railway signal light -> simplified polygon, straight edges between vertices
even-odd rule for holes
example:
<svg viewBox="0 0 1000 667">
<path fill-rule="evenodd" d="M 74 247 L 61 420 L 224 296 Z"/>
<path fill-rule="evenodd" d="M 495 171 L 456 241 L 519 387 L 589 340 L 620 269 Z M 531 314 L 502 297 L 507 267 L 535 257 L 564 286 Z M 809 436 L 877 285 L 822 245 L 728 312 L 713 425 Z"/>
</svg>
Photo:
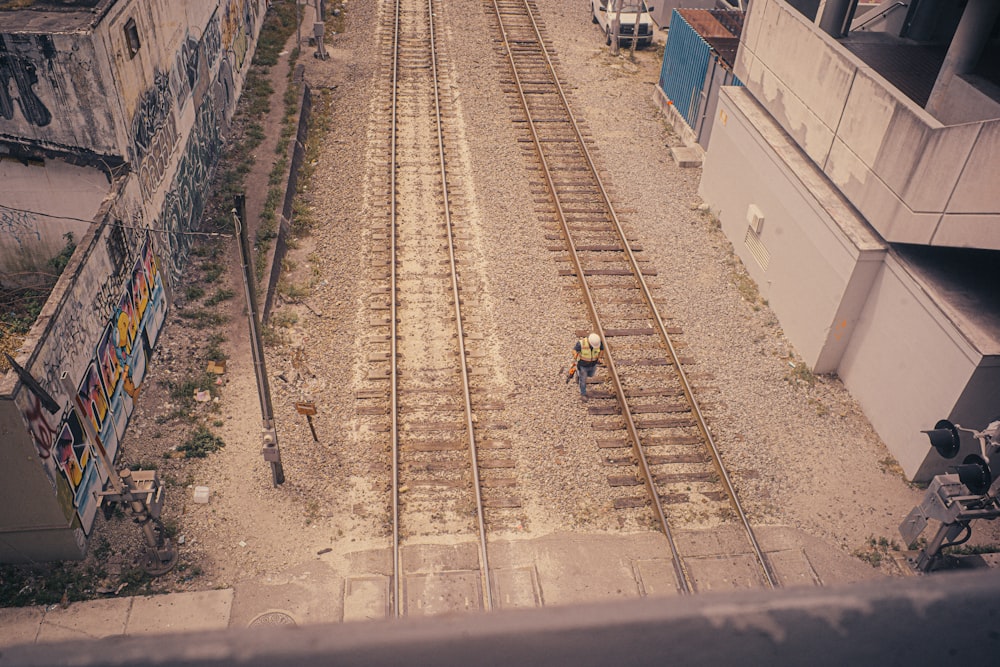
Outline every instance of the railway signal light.
<svg viewBox="0 0 1000 667">
<path fill-rule="evenodd" d="M 958 430 L 954 424 L 947 420 L 939 420 L 935 425 L 933 430 L 921 431 L 929 436 L 931 444 L 942 457 L 948 459 L 954 458 L 958 454 L 960 447 L 960 438 Z"/>
<path fill-rule="evenodd" d="M 921 573 L 931 571 L 940 560 L 943 549 L 965 543 L 971 536 L 971 522 L 976 519 L 993 520 L 1000 518 L 1000 481 L 994 482 L 989 462 L 990 457 L 1000 452 L 1000 419 L 996 419 L 981 431 L 962 427 L 947 420 L 939 420 L 933 429 L 926 431 L 932 445 L 941 456 L 948 459 L 956 457 L 960 448 L 959 430 L 969 433 L 980 442 L 980 454 L 968 454 L 961 464 L 949 467 L 952 472 L 934 476 L 920 505 L 914 507 L 899 528 L 901 536 L 910 548 L 931 519 L 940 523 L 938 531 L 910 564 Z"/>
<path fill-rule="evenodd" d="M 976 454 L 969 454 L 963 461 L 962 465 L 952 467 L 958 475 L 960 480 L 969 490 L 973 495 L 983 495 L 989 490 L 992 480 L 992 475 L 989 464 L 980 456 Z"/>
</svg>

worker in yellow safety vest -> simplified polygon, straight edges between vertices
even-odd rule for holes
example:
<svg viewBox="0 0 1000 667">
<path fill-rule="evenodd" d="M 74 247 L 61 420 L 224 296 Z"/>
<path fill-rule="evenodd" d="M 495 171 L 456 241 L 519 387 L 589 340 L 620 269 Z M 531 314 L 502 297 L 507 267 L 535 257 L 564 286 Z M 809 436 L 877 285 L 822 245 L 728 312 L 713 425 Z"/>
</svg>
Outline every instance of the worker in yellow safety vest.
<svg viewBox="0 0 1000 667">
<path fill-rule="evenodd" d="M 573 356 L 574 362 L 570 373 L 576 372 L 582 400 L 587 401 L 586 379 L 594 376 L 598 364 L 603 360 L 604 346 L 600 336 L 595 332 L 586 337 L 579 340 L 573 348 Z"/>
</svg>

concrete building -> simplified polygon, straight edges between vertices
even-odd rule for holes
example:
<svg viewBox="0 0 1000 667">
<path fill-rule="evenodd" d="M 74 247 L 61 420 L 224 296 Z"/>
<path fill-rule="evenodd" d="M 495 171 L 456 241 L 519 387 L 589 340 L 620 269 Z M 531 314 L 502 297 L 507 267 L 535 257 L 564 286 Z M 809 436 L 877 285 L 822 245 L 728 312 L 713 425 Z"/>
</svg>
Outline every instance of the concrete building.
<svg viewBox="0 0 1000 667">
<path fill-rule="evenodd" d="M 210 180 L 263 22 L 267 0 L 31 0 L 0 10 L 0 283 L 15 284 L 23 275 L 39 271 L 65 246 L 67 232 L 78 246 L 15 357 L 16 367 L 0 379 L 0 563 L 83 557 L 102 487 L 133 409 L 133 395 L 141 385 L 169 303 L 171 281 L 182 271 L 192 240 L 188 233 L 201 217 Z"/>
<path fill-rule="evenodd" d="M 744 88 L 722 88 L 699 189 L 792 341 L 814 372 L 839 374 L 909 478 L 924 481 L 956 462 L 939 458 L 921 433 L 942 417 L 979 430 L 1000 414 L 1000 168 L 1000 3 L 991 0 L 886 2 L 859 10 L 857 0 L 754 0 L 747 15 L 734 69 Z M 960 458 L 979 449 L 977 441 L 964 435 Z"/>
</svg>

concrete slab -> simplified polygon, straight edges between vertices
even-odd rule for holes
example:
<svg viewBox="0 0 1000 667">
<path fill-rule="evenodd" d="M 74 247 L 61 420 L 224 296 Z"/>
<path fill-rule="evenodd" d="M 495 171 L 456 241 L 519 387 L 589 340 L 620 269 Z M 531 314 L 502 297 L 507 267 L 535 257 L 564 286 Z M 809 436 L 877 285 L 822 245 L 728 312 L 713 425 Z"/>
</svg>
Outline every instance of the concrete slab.
<svg viewBox="0 0 1000 667">
<path fill-rule="evenodd" d="M 820 586 L 820 577 L 814 570 L 804 549 L 798 548 L 767 552 L 767 557 L 773 573 L 781 587 Z"/>
<path fill-rule="evenodd" d="M 475 611 L 483 609 L 483 598 L 480 574 L 478 570 L 466 570 L 410 575 L 405 576 L 404 587 L 405 612 L 407 616 L 427 616 L 469 611 Z"/>
<path fill-rule="evenodd" d="M 886 577 L 879 570 L 820 539 L 801 531 L 785 527 L 762 527 L 755 530 L 759 543 L 766 554 L 781 584 L 786 586 L 805 582 L 810 579 L 819 586 L 841 585 Z M 790 551 L 799 552 L 801 560 L 792 555 Z"/>
<path fill-rule="evenodd" d="M 92 639 L 124 635 L 134 598 L 115 598 L 73 603 L 65 608 L 59 607 L 46 611 L 36 642 L 49 642 L 87 638 Z"/>
<path fill-rule="evenodd" d="M 69 608 L 0 609 L 0 646 L 114 636 L 196 631 L 265 624 L 308 624 L 381 619 L 390 616 L 391 555 L 388 549 L 363 549 L 355 552 L 333 553 L 282 572 L 238 584 L 234 589 L 74 603 Z M 677 597 L 676 579 L 665 538 L 657 532 L 622 535 L 556 534 L 530 539 L 491 542 L 490 547 L 491 583 L 495 609 L 532 608 L 644 597 Z M 407 616 L 424 616 L 483 609 L 476 543 L 408 545 L 405 554 L 404 605 Z M 754 529 L 780 587 L 810 587 L 846 584 L 885 577 L 877 569 L 820 539 L 792 528 L 769 526 Z M 745 536 L 729 527 L 707 531 L 678 533 L 676 537 L 699 592 L 764 586 Z M 997 557 L 981 557 L 982 565 L 996 564 Z"/>
<path fill-rule="evenodd" d="M 234 594 L 232 589 L 199 592 L 181 593 L 159 596 L 137 597 L 133 599 L 132 609 L 125 632 L 126 635 L 164 634 L 170 633 L 202 631 L 229 628 L 230 614 Z"/>
<path fill-rule="evenodd" d="M 391 578 L 380 575 L 375 575 L 364 577 L 350 577 L 345 580 L 343 621 L 379 620 L 388 618 L 391 612 L 390 602 L 391 598 L 390 588 Z"/>
<path fill-rule="evenodd" d="M 679 168 L 694 168 L 701 167 L 704 155 L 704 151 L 696 146 L 690 147 L 686 145 L 681 147 L 670 147 L 670 153 L 672 158 Z"/>
<path fill-rule="evenodd" d="M 38 635 L 44 614 L 44 607 L 26 607 L 24 608 L 0 608 L 0 647 L 11 646 L 19 644 L 33 643 Z"/>
<path fill-rule="evenodd" d="M 320 623 L 335 623 L 343 621 L 343 604 L 345 597 L 343 572 L 355 572 L 348 566 L 340 562 L 336 567 L 325 561 L 316 560 L 303 563 L 286 571 L 267 575 L 259 579 L 246 581 L 235 585 L 230 620 L 230 627 L 247 627 L 263 614 L 281 612 L 291 617 L 297 625 Z M 359 576 L 366 572 L 361 569 Z"/>
<path fill-rule="evenodd" d="M 472 541 L 458 544 L 430 544 L 408 545 L 402 548 L 401 556 L 404 572 L 429 572 L 447 570 L 464 570 L 479 569 L 479 554 L 477 544 Z"/>
<path fill-rule="evenodd" d="M 763 575 L 755 557 L 750 554 L 739 554 L 737 555 L 718 555 L 684 558 L 685 566 L 693 583 L 693 590 L 697 593 L 722 590 L 761 589 L 766 585 Z"/>
<path fill-rule="evenodd" d="M 536 569 L 532 567 L 521 567 L 519 568 L 493 569 L 492 573 L 493 600 L 494 606 L 498 609 L 533 608 L 542 606 L 541 593 Z"/>
<path fill-rule="evenodd" d="M 658 558 L 659 559 L 637 560 L 634 564 L 636 578 L 639 583 L 640 594 L 647 597 L 662 596 L 675 596 L 680 595 L 677 578 L 673 563 L 670 559 Z"/>
<path fill-rule="evenodd" d="M 663 536 L 651 533 L 624 537 L 608 535 L 554 535 L 535 539 L 491 545 L 491 565 L 495 568 L 533 566 L 537 571 L 542 606 L 571 604 L 600 600 L 639 596 L 639 587 L 633 564 L 639 558 L 652 559 L 663 555 L 666 546 Z"/>
</svg>

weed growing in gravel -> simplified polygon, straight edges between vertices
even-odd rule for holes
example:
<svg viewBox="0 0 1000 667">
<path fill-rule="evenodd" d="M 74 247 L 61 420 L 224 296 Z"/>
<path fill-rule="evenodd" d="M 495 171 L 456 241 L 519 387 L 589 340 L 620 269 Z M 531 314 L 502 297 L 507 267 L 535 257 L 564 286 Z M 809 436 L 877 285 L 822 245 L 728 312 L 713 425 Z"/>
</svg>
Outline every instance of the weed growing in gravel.
<svg viewBox="0 0 1000 667">
<path fill-rule="evenodd" d="M 100 572 L 95 566 L 80 566 L 76 564 L 57 563 L 45 565 L 28 566 L 16 565 L 0 565 L 0 604 L 15 607 L 75 602 L 94 597 L 94 582 L 102 576 Z"/>
<path fill-rule="evenodd" d="M 942 551 L 943 555 L 956 556 L 962 556 L 1000 553 L 1000 545 L 993 544 L 991 545 L 970 545 L 966 544 L 952 547 L 945 547 Z"/>
<path fill-rule="evenodd" d="M 131 567 L 123 570 L 121 576 L 122 582 L 125 588 L 133 594 L 152 594 L 161 593 L 165 591 L 154 590 L 152 586 L 154 578 L 139 567 Z"/>
<path fill-rule="evenodd" d="M 262 340 L 265 346 L 272 347 L 278 346 L 284 344 L 286 341 L 286 337 L 278 328 L 273 325 L 266 325 L 262 331 Z"/>
<path fill-rule="evenodd" d="M 824 403 L 817 399 L 809 396 L 808 400 L 809 404 L 813 406 L 815 409 L 817 416 L 822 417 L 828 416 L 830 412 L 828 408 Z"/>
<path fill-rule="evenodd" d="M 176 449 L 184 454 L 184 458 L 205 458 L 210 453 L 217 451 L 225 446 L 224 440 L 212 433 L 206 426 L 199 425 L 188 439 Z"/>
<path fill-rule="evenodd" d="M 228 359 L 228 355 L 221 348 L 222 343 L 227 342 L 227 338 L 222 334 L 218 333 L 212 333 L 207 340 L 207 347 L 204 356 L 205 361 L 210 361 L 221 362 Z"/>
<path fill-rule="evenodd" d="M 270 323 L 272 327 L 281 328 L 289 328 L 295 325 L 298 321 L 298 316 L 295 312 L 289 311 L 280 311 L 272 315 L 270 319 Z"/>
<path fill-rule="evenodd" d="M 186 378 L 179 383 L 167 382 L 171 398 L 180 404 L 182 408 L 186 408 L 189 410 L 194 406 L 195 400 L 195 395 L 200 391 L 211 391 L 214 386 L 215 375 L 207 372 L 201 372 L 200 374 Z"/>
<path fill-rule="evenodd" d="M 194 301 L 199 299 L 204 296 L 205 290 L 201 286 L 195 285 L 190 285 L 185 288 L 184 293 L 186 298 L 190 301 Z"/>
<path fill-rule="evenodd" d="M 896 460 L 892 456 L 887 456 L 879 461 L 879 466 L 882 471 L 899 477 L 905 479 L 905 474 L 903 470 Z"/>
<path fill-rule="evenodd" d="M 222 288 L 218 288 L 216 292 L 205 301 L 205 306 L 214 306 L 222 302 L 233 298 L 235 294 L 233 290 Z"/>
<path fill-rule="evenodd" d="M 224 315 L 219 313 L 208 311 L 199 307 L 198 309 L 177 309 L 177 315 L 181 318 L 192 322 L 203 328 L 213 326 L 218 326 L 227 322 L 228 318 Z"/>
<path fill-rule="evenodd" d="M 208 283 L 214 283 L 221 277 L 225 270 L 225 266 L 220 263 L 216 262 L 208 262 L 203 264 L 202 268 L 204 272 L 204 280 Z"/>
<path fill-rule="evenodd" d="M 799 361 L 797 362 L 789 362 L 791 368 L 784 378 L 786 382 L 795 386 L 803 385 L 812 386 L 816 383 L 817 379 L 816 377 L 804 362 Z"/>
<path fill-rule="evenodd" d="M 309 296 L 310 290 L 308 286 L 300 285 L 292 283 L 287 283 L 283 281 L 278 284 L 278 292 L 285 298 L 290 301 L 297 301 Z"/>
<path fill-rule="evenodd" d="M 884 537 L 878 537 L 870 536 L 867 540 L 865 546 L 854 551 L 852 555 L 870 564 L 874 568 L 878 568 L 887 563 L 893 561 L 889 552 L 900 552 L 900 546 L 895 540 L 891 540 Z"/>
</svg>

